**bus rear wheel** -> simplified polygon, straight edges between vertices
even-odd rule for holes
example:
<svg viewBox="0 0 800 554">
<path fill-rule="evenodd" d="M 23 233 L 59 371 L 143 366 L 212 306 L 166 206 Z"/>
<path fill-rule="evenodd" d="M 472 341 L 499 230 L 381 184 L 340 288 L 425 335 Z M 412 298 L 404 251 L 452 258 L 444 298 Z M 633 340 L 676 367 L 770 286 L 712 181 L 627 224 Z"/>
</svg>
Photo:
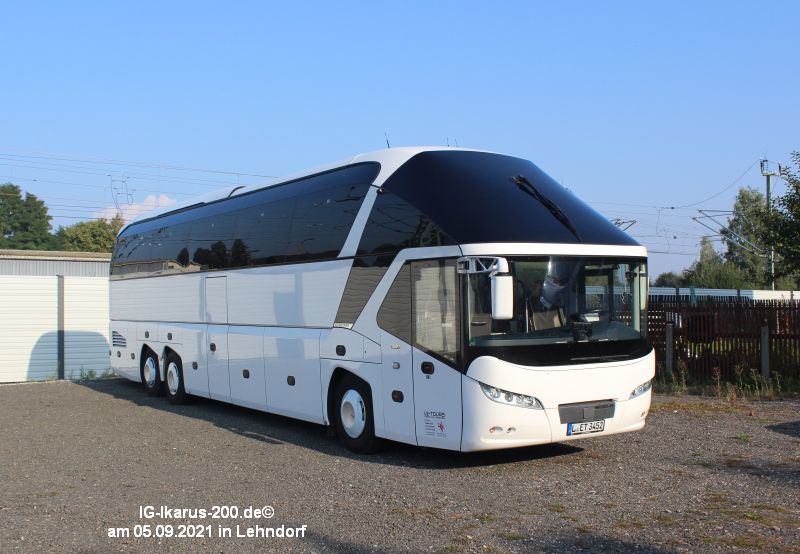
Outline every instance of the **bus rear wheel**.
<svg viewBox="0 0 800 554">
<path fill-rule="evenodd" d="M 190 400 L 190 396 L 185 392 L 181 358 L 172 352 L 167 357 L 165 363 L 165 385 L 167 398 L 171 404 L 187 404 Z"/>
<path fill-rule="evenodd" d="M 335 424 L 339 440 L 351 451 L 364 454 L 377 451 L 380 445 L 380 440 L 375 436 L 373 414 L 370 389 L 364 381 L 348 373 L 338 383 L 335 397 L 336 401 L 334 413 Z"/>
<path fill-rule="evenodd" d="M 161 379 L 158 359 L 157 355 L 151 350 L 147 350 L 142 361 L 141 375 L 144 386 L 147 393 L 152 396 L 159 396 L 163 394 L 163 383 Z"/>
</svg>

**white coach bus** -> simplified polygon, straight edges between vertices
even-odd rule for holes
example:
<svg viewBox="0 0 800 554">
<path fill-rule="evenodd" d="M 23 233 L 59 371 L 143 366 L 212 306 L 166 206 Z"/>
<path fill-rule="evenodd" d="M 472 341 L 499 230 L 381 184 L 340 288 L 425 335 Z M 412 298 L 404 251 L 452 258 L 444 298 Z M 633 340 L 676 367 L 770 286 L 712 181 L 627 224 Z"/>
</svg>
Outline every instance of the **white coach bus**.
<svg viewBox="0 0 800 554">
<path fill-rule="evenodd" d="M 232 188 L 125 226 L 115 244 L 111 273 L 111 358 L 114 371 L 179 404 L 196 395 L 334 427 L 343 444 L 358 453 L 374 450 L 381 438 L 423 446 L 465 451 L 518 447 L 642 429 L 650 406 L 655 354 L 646 337 L 647 250 L 528 161 L 498 154 L 450 148 L 395 148 L 367 154 L 262 186 Z"/>
</svg>

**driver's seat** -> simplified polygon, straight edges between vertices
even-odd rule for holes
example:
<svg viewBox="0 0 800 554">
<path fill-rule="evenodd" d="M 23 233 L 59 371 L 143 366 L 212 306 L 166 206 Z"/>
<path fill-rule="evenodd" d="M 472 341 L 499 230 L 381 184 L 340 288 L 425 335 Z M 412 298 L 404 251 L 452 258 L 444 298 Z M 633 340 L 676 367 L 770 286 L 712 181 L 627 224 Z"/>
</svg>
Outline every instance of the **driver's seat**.
<svg viewBox="0 0 800 554">
<path fill-rule="evenodd" d="M 542 330 L 563 327 L 565 324 L 565 320 L 563 312 L 561 309 L 550 309 L 552 310 L 534 311 L 532 314 L 532 323 L 534 330 Z"/>
</svg>

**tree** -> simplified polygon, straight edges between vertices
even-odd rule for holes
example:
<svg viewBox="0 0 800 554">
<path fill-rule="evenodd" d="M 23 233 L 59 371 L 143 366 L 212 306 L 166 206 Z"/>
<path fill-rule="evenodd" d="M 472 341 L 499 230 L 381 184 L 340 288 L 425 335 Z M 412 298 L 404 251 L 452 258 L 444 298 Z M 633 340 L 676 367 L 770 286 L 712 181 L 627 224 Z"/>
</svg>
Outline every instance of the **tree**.
<svg viewBox="0 0 800 554">
<path fill-rule="evenodd" d="M 731 263 L 740 270 L 746 282 L 742 288 L 767 288 L 769 284 L 765 243 L 763 239 L 768 213 L 764 194 L 753 188 L 748 188 L 739 189 L 733 208 L 733 212 L 728 222 L 728 233 L 725 229 L 721 233 L 728 250 L 724 255 L 726 262 Z M 742 245 L 733 240 L 730 231 L 749 242 Z"/>
<path fill-rule="evenodd" d="M 657 287 L 681 287 L 685 285 L 685 281 L 683 276 L 671 271 L 669 271 L 660 274 L 654 282 L 652 286 Z"/>
<path fill-rule="evenodd" d="M 58 230 L 58 236 L 61 248 L 70 251 L 97 252 L 111 252 L 117 235 L 124 224 L 123 218 L 119 214 L 109 220 L 104 219 L 80 222 Z"/>
<path fill-rule="evenodd" d="M 731 289 L 750 288 L 745 275 L 741 269 L 734 264 L 725 260 L 722 255 L 717 252 L 708 238 L 704 237 L 701 241 L 700 255 L 699 260 L 695 262 L 685 271 L 683 276 L 687 285 L 702 288 L 726 288 Z"/>
<path fill-rule="evenodd" d="M 776 256 L 781 261 L 776 266 L 776 275 L 783 276 L 790 276 L 800 280 L 800 174 L 797 169 L 793 170 L 789 169 L 785 175 L 788 185 L 788 192 L 774 200 L 773 209 L 770 214 L 764 235 L 764 240 L 773 246 Z M 792 155 L 792 159 L 796 168 L 800 168 L 800 152 L 796 151 Z"/>
<path fill-rule="evenodd" d="M 13 184 L 7 183 L 0 186 L 0 248 L 39 250 L 50 248 L 52 239 L 50 232 L 50 218 L 46 205 L 34 195 L 30 193 L 26 193 L 23 199 L 21 188 Z"/>
</svg>

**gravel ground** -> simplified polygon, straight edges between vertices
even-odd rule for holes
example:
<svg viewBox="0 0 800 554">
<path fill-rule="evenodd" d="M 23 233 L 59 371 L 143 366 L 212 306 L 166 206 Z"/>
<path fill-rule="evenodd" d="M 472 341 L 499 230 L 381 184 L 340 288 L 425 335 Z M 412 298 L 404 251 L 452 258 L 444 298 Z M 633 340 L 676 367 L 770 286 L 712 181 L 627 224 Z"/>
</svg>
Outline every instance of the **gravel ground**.
<svg viewBox="0 0 800 554">
<path fill-rule="evenodd" d="M 0 386 L 0 552 L 80 551 L 87 552 L 167 551 L 182 552 L 294 551 L 299 552 L 399 552 L 678 551 L 800 551 L 800 402 L 778 402 L 730 405 L 704 399 L 657 397 L 646 428 L 638 433 L 494 453 L 461 454 L 390 444 L 381 455 L 352 456 L 319 426 L 208 401 L 175 408 L 162 398 L 149 398 L 137 384 L 113 379 L 82 383 L 62 382 Z M 272 519 L 139 519 L 141 505 L 199 509 L 216 505 L 274 507 Z M 178 525 L 189 524 L 211 525 L 212 538 L 134 538 L 135 525 Z M 242 528 L 308 525 L 304 538 L 236 538 L 236 524 Z M 129 528 L 131 537 L 107 538 L 109 528 Z M 230 528 L 234 536 L 217 538 L 218 526 Z"/>
</svg>

